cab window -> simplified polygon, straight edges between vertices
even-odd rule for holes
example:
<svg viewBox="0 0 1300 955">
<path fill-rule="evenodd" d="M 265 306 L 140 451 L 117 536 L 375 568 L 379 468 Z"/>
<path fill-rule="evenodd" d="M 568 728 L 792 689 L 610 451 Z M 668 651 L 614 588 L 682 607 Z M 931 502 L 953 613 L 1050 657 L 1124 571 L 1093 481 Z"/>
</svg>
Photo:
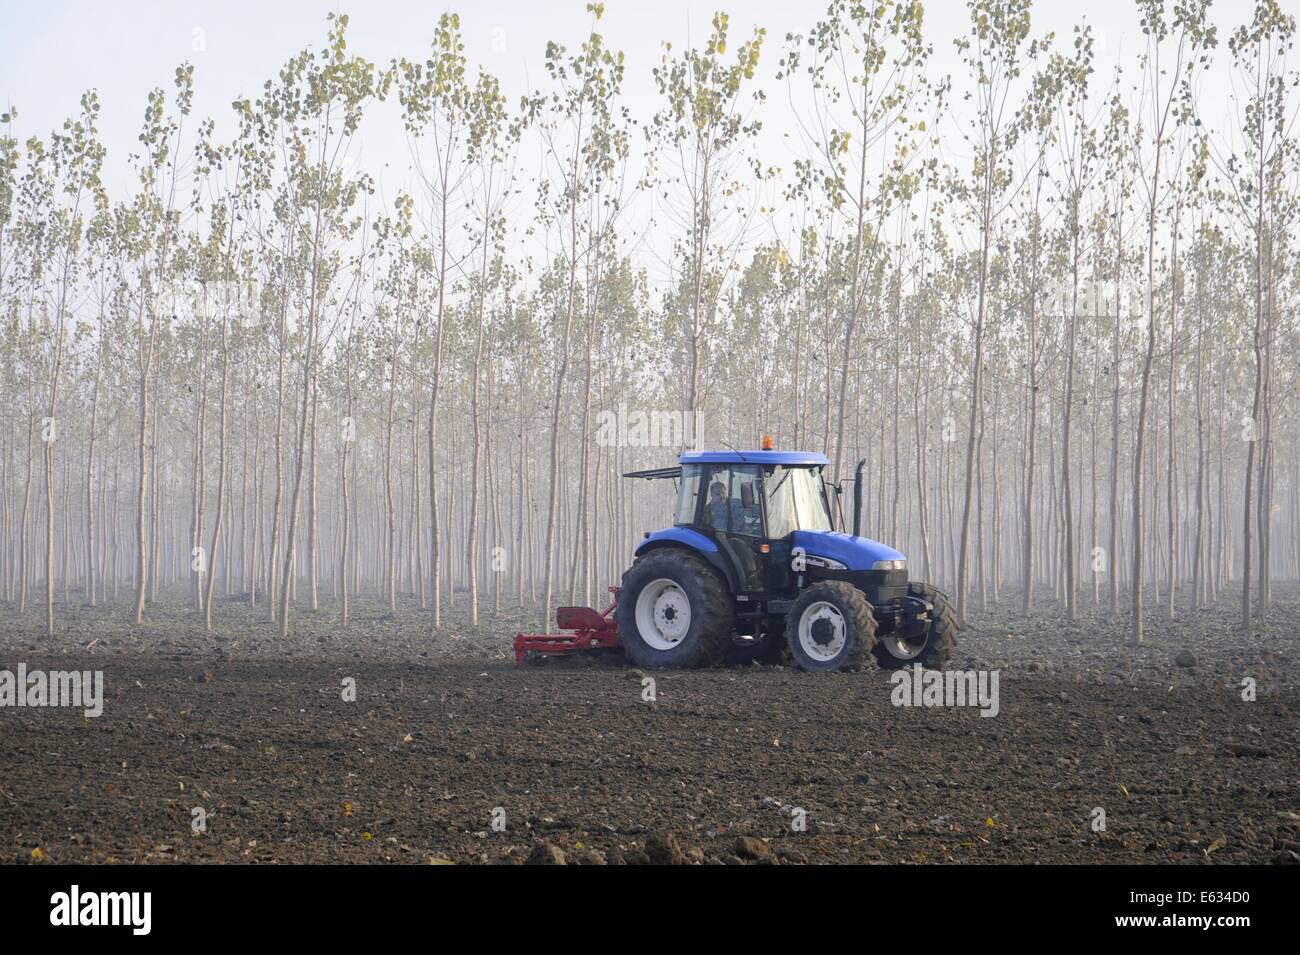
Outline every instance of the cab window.
<svg viewBox="0 0 1300 955">
<path fill-rule="evenodd" d="M 768 518 L 769 536 L 774 539 L 782 538 L 798 530 L 831 531 L 831 523 L 822 489 L 821 468 L 776 466 L 769 469 L 766 479 L 766 506 Z"/>
<path fill-rule="evenodd" d="M 682 470 L 682 476 L 678 499 L 675 523 L 679 525 L 694 525 L 696 520 L 696 510 L 703 473 L 706 469 L 699 465 L 683 465 Z"/>
<path fill-rule="evenodd" d="M 702 517 L 702 524 L 718 533 L 756 537 L 763 537 L 762 505 L 760 493 L 761 483 L 761 470 L 756 466 L 724 466 L 713 468 L 706 480 Z"/>
</svg>

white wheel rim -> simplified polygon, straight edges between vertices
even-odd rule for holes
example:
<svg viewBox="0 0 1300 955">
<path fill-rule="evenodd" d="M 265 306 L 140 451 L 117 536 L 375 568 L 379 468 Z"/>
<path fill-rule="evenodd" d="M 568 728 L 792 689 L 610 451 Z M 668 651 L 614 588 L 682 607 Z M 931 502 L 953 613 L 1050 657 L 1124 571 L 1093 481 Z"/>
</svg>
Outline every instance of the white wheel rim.
<svg viewBox="0 0 1300 955">
<path fill-rule="evenodd" d="M 636 621 L 639 635 L 648 646 L 657 650 L 670 650 L 678 646 L 690 629 L 691 619 L 691 609 L 689 599 L 678 583 L 665 577 L 650 582 L 642 590 L 636 602 Z"/>
<path fill-rule="evenodd" d="M 891 636 L 881 641 L 888 653 L 897 660 L 911 660 L 919 657 L 925 648 L 928 641 L 924 638 L 914 644 L 901 636 Z"/>
<path fill-rule="evenodd" d="M 834 604 L 824 601 L 818 601 L 809 605 L 803 612 L 799 621 L 799 639 L 801 648 L 812 659 L 819 662 L 833 661 L 842 651 L 846 643 L 846 625 L 842 614 Z"/>
</svg>

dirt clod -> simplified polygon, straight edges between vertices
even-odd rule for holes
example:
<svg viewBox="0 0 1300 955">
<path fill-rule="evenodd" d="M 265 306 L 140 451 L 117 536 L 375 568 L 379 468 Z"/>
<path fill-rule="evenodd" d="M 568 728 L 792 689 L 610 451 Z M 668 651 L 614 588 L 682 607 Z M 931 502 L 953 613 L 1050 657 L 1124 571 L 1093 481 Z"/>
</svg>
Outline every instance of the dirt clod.
<svg viewBox="0 0 1300 955">
<path fill-rule="evenodd" d="M 652 865 L 683 865 L 687 863 L 687 859 L 674 835 L 669 832 L 651 834 L 645 841 L 645 853 Z"/>
<path fill-rule="evenodd" d="M 1253 758 L 1266 758 L 1271 756 L 1271 752 L 1265 748 L 1248 744 L 1228 743 L 1225 747 L 1226 751 L 1233 756 Z"/>
<path fill-rule="evenodd" d="M 566 865 L 566 856 L 563 850 L 549 841 L 544 841 L 534 846 L 526 860 L 525 865 Z"/>
</svg>

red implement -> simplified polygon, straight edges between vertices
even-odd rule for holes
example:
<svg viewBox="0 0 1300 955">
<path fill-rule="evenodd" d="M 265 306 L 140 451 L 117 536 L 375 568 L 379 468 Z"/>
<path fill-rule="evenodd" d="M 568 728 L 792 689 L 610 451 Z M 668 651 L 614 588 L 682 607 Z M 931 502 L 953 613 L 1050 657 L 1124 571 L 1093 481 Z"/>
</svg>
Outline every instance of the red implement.
<svg viewBox="0 0 1300 955">
<path fill-rule="evenodd" d="M 589 607 L 558 607 L 556 613 L 556 623 L 559 628 L 571 632 L 539 634 L 517 634 L 514 644 L 516 664 L 522 664 L 528 652 L 550 655 L 562 655 L 596 650 L 613 649 L 620 646 L 616 622 L 612 615 L 617 602 L 612 602 L 602 614 Z M 617 595 L 618 587 L 610 587 L 610 594 Z"/>
</svg>

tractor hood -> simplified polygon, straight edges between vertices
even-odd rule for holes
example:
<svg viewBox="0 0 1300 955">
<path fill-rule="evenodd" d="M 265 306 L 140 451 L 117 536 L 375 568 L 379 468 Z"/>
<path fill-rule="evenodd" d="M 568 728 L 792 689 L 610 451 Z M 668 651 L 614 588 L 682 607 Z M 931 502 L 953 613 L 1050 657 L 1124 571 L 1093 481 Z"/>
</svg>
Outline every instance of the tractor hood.
<svg viewBox="0 0 1300 955">
<path fill-rule="evenodd" d="M 807 555 L 826 558 L 840 562 L 847 569 L 853 571 L 871 570 L 875 562 L 886 560 L 905 560 L 905 555 L 891 547 L 870 539 L 838 532 L 799 530 L 793 534 L 793 546 L 801 548 Z"/>
</svg>

